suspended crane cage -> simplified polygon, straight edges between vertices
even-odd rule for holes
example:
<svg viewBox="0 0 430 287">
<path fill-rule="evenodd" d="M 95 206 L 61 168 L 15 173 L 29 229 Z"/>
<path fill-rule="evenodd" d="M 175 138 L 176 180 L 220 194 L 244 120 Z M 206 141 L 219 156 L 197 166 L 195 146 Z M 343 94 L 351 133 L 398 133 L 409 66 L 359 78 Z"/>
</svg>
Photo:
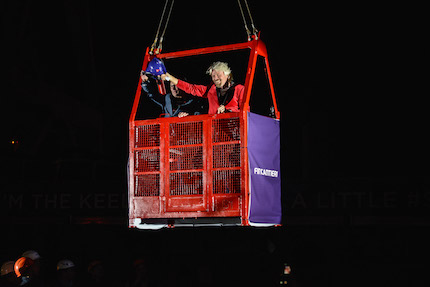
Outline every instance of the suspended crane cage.
<svg viewBox="0 0 430 287">
<path fill-rule="evenodd" d="M 233 51 L 247 51 L 247 66 L 244 75 L 244 94 L 240 112 L 217 114 L 205 114 L 182 117 L 160 117 L 153 119 L 140 119 L 136 117 L 142 99 L 140 78 L 129 121 L 129 227 L 149 229 L 178 226 L 223 225 L 256 226 L 277 225 L 281 224 L 280 137 L 279 123 L 280 115 L 278 111 L 266 47 L 256 33 L 248 42 L 166 53 L 158 51 L 154 55 L 153 48 L 147 47 L 141 70 L 145 70 L 149 62 L 155 57 L 167 62 L 173 59 L 191 60 L 200 55 L 220 55 Z M 254 113 L 251 107 L 251 97 L 263 97 L 252 92 L 256 71 L 257 61 L 261 62 L 268 88 L 267 101 L 271 103 L 272 116 L 267 116 Z M 206 66 L 211 63 L 201 63 Z"/>
</svg>

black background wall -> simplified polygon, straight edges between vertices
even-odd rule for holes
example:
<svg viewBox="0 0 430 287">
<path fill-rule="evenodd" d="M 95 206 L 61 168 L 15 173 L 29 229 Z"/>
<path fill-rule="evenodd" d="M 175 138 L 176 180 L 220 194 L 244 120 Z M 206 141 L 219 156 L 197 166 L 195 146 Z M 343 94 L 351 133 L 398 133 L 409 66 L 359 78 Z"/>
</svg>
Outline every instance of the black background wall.
<svg viewBox="0 0 430 287">
<path fill-rule="evenodd" d="M 430 196 L 425 137 L 426 108 L 420 100 L 424 93 L 417 88 L 421 78 L 411 64 L 420 64 L 422 47 L 412 32 L 419 24 L 419 18 L 409 22 L 407 11 L 364 4 L 343 5 L 249 1 L 255 23 L 267 45 L 282 123 L 283 227 L 267 229 L 241 228 L 215 228 L 177 229 L 152 232 L 127 229 L 126 164 L 128 149 L 128 121 L 145 49 L 152 43 L 164 3 L 153 1 L 131 1 L 111 2 L 65 1 L 3 1 L 2 6 L 2 60 L 4 73 L 1 86 L 1 154 L 0 195 L 1 261 L 14 260 L 26 249 L 36 249 L 44 256 L 47 274 L 52 274 L 56 261 L 64 257 L 73 258 L 84 273 L 86 264 L 94 258 L 103 258 L 116 281 L 126 276 L 133 259 L 144 256 L 151 264 L 153 273 L 160 278 L 170 278 L 169 286 L 202 286 L 198 274 L 203 274 L 207 284 L 270 286 L 277 283 L 283 262 L 291 263 L 299 286 L 380 286 L 397 285 L 414 286 L 428 267 L 428 236 Z M 237 2 L 219 1 L 210 3 L 199 1 L 176 1 L 164 42 L 164 52 L 247 41 Z M 208 81 L 204 74 L 208 62 L 194 67 L 202 82 Z"/>
</svg>

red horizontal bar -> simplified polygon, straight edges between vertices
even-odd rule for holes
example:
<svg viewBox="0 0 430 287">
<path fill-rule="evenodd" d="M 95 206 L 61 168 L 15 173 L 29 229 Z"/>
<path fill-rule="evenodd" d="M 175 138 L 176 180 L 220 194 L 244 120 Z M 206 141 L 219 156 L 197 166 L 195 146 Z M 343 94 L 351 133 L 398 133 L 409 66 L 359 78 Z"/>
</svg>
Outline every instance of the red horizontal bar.
<svg viewBox="0 0 430 287">
<path fill-rule="evenodd" d="M 141 175 L 156 174 L 160 174 L 161 171 L 151 171 L 137 172 L 138 171 L 134 172 L 134 175 Z"/>
<path fill-rule="evenodd" d="M 235 141 L 229 141 L 217 142 L 213 142 L 212 145 L 214 146 L 219 145 L 236 144 L 240 144 L 241 142 L 241 140 L 237 140 Z"/>
<path fill-rule="evenodd" d="M 247 49 L 247 48 L 251 49 L 253 41 L 249 42 L 240 43 L 211 47 L 210 47 L 194 49 L 181 51 L 166 53 L 157 55 L 158 58 L 162 58 L 167 59 L 182 57 L 198 55 L 213 53 L 218 52 L 231 51 L 236 50 Z"/>
<path fill-rule="evenodd" d="M 143 150 L 158 149 L 160 149 L 160 146 L 149 146 L 147 147 L 139 147 L 131 148 L 131 149 L 136 151 Z"/>
<path fill-rule="evenodd" d="M 226 170 L 224 171 L 233 170 L 242 170 L 242 167 L 240 166 L 236 167 L 226 167 L 216 168 L 212 168 L 213 171 L 222 171 Z"/>
<path fill-rule="evenodd" d="M 183 169 L 179 170 L 180 169 L 176 170 L 169 170 L 169 174 L 176 173 L 174 174 L 178 173 L 182 173 L 199 172 L 205 172 L 205 169 Z"/>
<path fill-rule="evenodd" d="M 203 146 L 203 143 L 199 143 L 201 144 L 195 144 L 179 145 L 169 145 L 169 148 L 173 148 L 177 149 L 175 148 L 190 147 L 196 147 Z"/>
</svg>

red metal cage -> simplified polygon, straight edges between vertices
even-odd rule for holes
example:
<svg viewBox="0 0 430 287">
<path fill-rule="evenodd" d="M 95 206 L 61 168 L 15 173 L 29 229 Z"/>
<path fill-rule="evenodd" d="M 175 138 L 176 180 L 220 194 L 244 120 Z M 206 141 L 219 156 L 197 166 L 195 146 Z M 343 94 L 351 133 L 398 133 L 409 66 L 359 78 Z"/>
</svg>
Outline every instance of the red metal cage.
<svg viewBox="0 0 430 287">
<path fill-rule="evenodd" d="M 144 120 L 136 120 L 136 113 L 139 105 L 141 89 L 139 81 L 129 122 L 129 226 L 146 228 L 190 224 L 224 224 L 249 225 L 249 170 L 247 148 L 247 120 L 257 58 L 263 57 L 275 115 L 278 120 L 280 115 L 277 108 L 266 48 L 262 40 L 254 40 L 250 42 L 161 54 L 156 55 L 161 59 L 168 59 L 246 49 L 250 50 L 248 65 L 246 73 L 243 108 L 240 112 L 212 115 L 198 115 L 181 118 L 175 117 Z M 142 68 L 144 71 L 152 56 L 147 48 Z"/>
</svg>

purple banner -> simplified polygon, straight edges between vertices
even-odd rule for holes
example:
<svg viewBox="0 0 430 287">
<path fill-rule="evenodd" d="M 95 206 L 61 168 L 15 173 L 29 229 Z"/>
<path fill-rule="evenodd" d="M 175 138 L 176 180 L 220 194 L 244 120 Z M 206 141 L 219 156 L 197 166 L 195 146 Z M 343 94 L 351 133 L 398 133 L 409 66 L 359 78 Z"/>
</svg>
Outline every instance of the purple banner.
<svg viewBox="0 0 430 287">
<path fill-rule="evenodd" d="M 248 112 L 248 150 L 250 174 L 250 186 L 251 194 L 250 198 L 249 217 L 250 223 L 263 224 L 280 224 L 282 215 L 281 204 L 281 184 L 280 161 L 280 124 L 278 120 Z"/>
</svg>

